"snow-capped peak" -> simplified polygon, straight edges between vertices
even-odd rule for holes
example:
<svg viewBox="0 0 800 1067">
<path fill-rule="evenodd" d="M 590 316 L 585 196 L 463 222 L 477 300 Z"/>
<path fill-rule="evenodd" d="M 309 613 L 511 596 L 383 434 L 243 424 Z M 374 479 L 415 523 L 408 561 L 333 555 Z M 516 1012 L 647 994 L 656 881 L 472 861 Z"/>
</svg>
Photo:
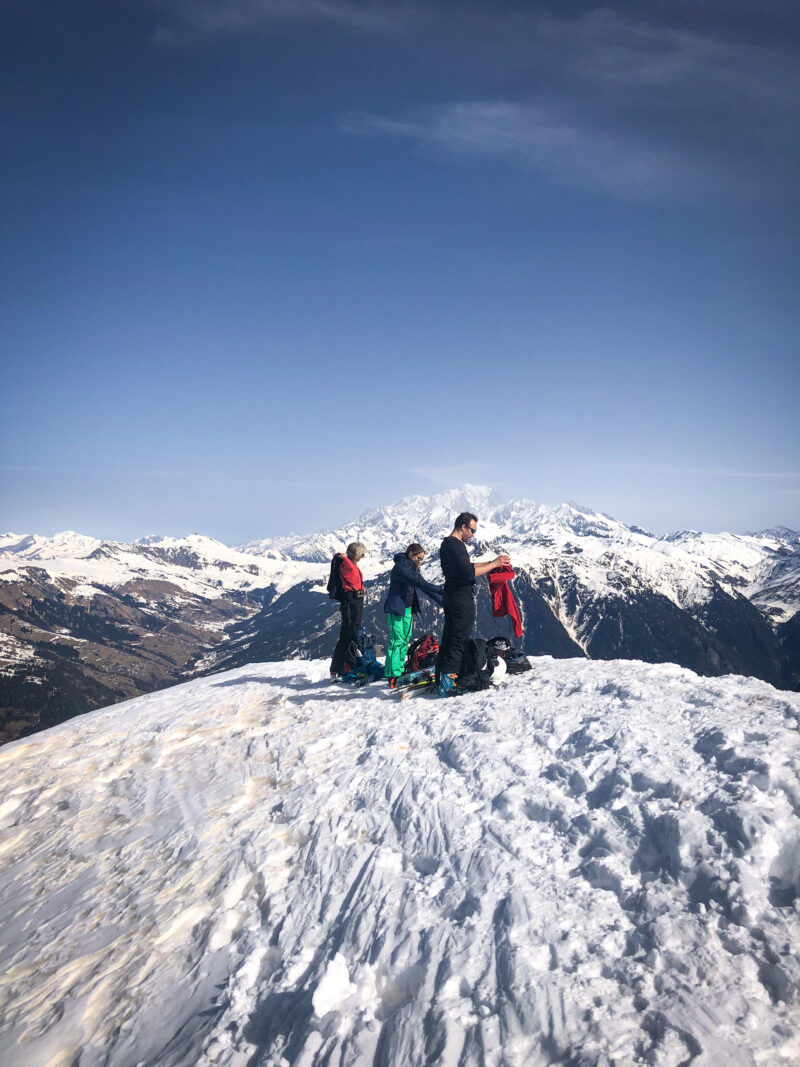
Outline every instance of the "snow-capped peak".
<svg viewBox="0 0 800 1067">
<path fill-rule="evenodd" d="M 59 532 L 50 537 L 46 537 L 34 534 L 30 535 L 17 535 L 10 533 L 0 537 L 0 554 L 12 554 L 22 559 L 39 560 L 58 558 L 83 558 L 88 556 L 103 543 L 96 538 L 67 530 Z"/>
</svg>

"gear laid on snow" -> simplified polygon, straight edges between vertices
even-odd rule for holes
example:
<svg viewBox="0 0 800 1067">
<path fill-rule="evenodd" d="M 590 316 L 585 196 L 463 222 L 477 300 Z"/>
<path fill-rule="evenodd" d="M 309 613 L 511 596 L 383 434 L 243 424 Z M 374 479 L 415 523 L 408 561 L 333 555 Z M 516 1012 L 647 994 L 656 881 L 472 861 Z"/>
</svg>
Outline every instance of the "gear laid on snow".
<svg viewBox="0 0 800 1067">
<path fill-rule="evenodd" d="M 505 659 L 507 671 L 509 675 L 519 674 L 532 669 L 529 659 L 520 651 L 516 649 L 511 649 L 505 654 Z"/>
<path fill-rule="evenodd" d="M 357 631 L 348 649 L 347 653 L 350 670 L 342 676 L 342 681 L 355 686 L 359 686 L 383 678 L 383 666 L 377 658 L 372 637 L 368 634 L 364 628 L 360 627 Z"/>
<path fill-rule="evenodd" d="M 492 602 L 492 617 L 511 616 L 515 637 L 520 638 L 523 633 L 522 621 L 519 610 L 508 584 L 516 575 L 511 565 L 498 567 L 489 574 L 489 585 Z"/>
<path fill-rule="evenodd" d="M 407 673 L 418 671 L 428 667 L 434 667 L 439 650 L 439 643 L 433 634 L 427 633 L 411 642 L 408 651 L 405 667 Z"/>
<path fill-rule="evenodd" d="M 494 667 L 499 657 L 497 653 L 489 646 L 487 641 L 481 638 L 470 638 L 466 641 L 460 670 L 457 679 L 458 688 L 462 691 L 479 691 L 489 688 Z"/>
<path fill-rule="evenodd" d="M 498 656 L 496 663 L 492 672 L 490 680 L 493 685 L 497 685 L 501 683 L 507 674 L 507 665 L 505 660 L 502 656 Z"/>
</svg>

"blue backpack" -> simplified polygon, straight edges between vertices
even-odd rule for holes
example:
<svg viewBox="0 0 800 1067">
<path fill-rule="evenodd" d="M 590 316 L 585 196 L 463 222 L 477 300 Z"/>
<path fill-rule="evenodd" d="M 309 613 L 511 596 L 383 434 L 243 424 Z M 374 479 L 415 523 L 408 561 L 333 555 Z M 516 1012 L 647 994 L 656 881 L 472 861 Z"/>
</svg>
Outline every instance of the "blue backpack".
<svg viewBox="0 0 800 1067">
<path fill-rule="evenodd" d="M 341 678 L 343 682 L 355 685 L 361 685 L 383 678 L 384 666 L 378 660 L 375 652 L 373 639 L 362 626 L 357 632 L 349 647 L 347 655 L 348 662 L 354 664 L 352 670 Z"/>
</svg>

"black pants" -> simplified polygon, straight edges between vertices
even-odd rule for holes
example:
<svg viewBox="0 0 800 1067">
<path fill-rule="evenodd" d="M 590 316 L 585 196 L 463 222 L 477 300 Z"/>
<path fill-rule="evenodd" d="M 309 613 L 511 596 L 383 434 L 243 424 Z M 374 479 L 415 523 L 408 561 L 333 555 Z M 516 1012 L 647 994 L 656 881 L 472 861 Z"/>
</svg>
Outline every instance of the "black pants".
<svg viewBox="0 0 800 1067">
<path fill-rule="evenodd" d="M 361 627 L 364 607 L 364 599 L 362 595 L 361 597 L 345 600 L 340 603 L 341 617 L 341 625 L 339 637 L 333 655 L 330 668 L 332 673 L 341 674 L 345 672 L 345 665 L 348 661 L 348 651 L 357 631 Z"/>
<path fill-rule="evenodd" d="M 452 674 L 460 671 L 465 644 L 471 635 L 475 619 L 475 604 L 473 586 L 468 586 L 449 592 L 445 589 L 443 605 L 445 620 L 436 673 L 438 678 L 441 674 Z"/>
</svg>

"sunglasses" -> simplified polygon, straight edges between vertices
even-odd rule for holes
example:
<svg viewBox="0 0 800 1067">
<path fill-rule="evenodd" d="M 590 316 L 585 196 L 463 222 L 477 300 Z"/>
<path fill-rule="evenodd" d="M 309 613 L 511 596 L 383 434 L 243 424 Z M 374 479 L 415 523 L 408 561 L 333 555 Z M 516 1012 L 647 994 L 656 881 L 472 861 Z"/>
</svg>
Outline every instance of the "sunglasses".
<svg viewBox="0 0 800 1067">
<path fill-rule="evenodd" d="M 465 528 L 472 534 L 475 534 L 477 531 L 477 527 L 472 527 L 468 525 L 465 524 Z"/>
</svg>

